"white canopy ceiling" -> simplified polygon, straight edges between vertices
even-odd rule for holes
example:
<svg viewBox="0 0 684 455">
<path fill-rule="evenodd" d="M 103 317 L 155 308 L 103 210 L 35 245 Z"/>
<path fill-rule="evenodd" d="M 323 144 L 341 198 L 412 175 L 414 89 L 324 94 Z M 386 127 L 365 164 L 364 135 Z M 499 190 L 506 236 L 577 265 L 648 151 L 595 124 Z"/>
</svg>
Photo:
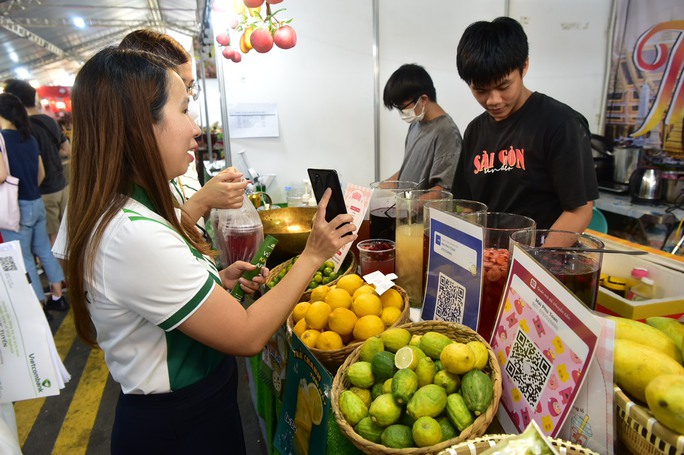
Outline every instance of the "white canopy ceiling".
<svg viewBox="0 0 684 455">
<path fill-rule="evenodd" d="M 207 0 L 0 0 L 0 81 L 10 78 L 36 80 L 42 85 L 70 85 L 81 64 L 101 48 L 117 44 L 130 31 L 141 28 L 150 28 L 174 35 L 199 36 Z M 78 17 L 83 18 L 83 27 L 76 26 L 73 20 Z"/>
</svg>

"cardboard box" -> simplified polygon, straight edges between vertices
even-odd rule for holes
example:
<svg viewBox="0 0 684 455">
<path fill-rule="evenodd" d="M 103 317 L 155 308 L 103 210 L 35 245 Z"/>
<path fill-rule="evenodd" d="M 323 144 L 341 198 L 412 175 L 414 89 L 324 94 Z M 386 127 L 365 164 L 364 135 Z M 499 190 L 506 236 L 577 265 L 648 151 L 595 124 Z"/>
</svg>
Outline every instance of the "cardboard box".
<svg viewBox="0 0 684 455">
<path fill-rule="evenodd" d="M 597 299 L 597 311 L 608 314 L 616 315 L 637 320 L 643 320 L 648 317 L 659 316 L 678 318 L 684 315 L 684 272 L 653 262 L 652 253 L 642 256 L 633 256 L 617 254 L 604 254 L 601 273 L 624 278 L 629 277 L 634 267 L 643 267 L 649 270 L 649 276 L 654 279 L 656 290 L 656 298 L 643 301 L 630 301 L 607 289 L 600 287 Z M 662 264 L 662 258 L 658 259 Z"/>
</svg>

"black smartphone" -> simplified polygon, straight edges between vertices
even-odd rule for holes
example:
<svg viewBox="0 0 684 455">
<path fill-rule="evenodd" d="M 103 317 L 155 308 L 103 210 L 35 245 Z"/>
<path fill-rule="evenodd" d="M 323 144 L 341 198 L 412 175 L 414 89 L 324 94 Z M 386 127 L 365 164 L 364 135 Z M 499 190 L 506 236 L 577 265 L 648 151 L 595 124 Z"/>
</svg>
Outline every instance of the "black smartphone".
<svg viewBox="0 0 684 455">
<path fill-rule="evenodd" d="M 332 194 L 327 206 L 325 219 L 329 222 L 339 214 L 347 214 L 346 206 L 338 175 L 336 170 L 326 169 L 314 169 L 308 168 L 308 173 L 317 202 L 320 202 L 326 189 L 331 187 Z"/>
</svg>

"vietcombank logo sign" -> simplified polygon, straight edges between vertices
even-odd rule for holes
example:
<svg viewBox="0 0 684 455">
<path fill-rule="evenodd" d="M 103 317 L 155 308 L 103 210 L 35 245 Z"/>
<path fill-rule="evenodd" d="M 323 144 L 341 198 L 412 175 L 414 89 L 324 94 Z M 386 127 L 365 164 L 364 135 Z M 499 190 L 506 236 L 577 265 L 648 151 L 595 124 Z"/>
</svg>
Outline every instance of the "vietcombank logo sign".
<svg viewBox="0 0 684 455">
<path fill-rule="evenodd" d="M 37 367 L 35 360 L 35 354 L 31 353 L 28 357 L 35 385 L 39 393 L 43 392 L 43 388 L 51 388 L 51 383 L 49 379 L 45 379 L 41 381 L 40 376 L 38 372 Z"/>
</svg>

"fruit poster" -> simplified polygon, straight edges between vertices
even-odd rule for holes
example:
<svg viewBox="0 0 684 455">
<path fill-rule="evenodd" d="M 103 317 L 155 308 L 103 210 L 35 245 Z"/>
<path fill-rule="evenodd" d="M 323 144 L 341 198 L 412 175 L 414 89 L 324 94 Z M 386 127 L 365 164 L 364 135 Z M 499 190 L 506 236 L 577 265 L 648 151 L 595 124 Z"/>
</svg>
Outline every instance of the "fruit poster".
<svg viewBox="0 0 684 455">
<path fill-rule="evenodd" d="M 328 419 L 330 411 L 330 392 L 332 384 L 332 378 L 326 369 L 296 335 L 292 335 L 292 348 L 287 366 L 287 380 L 285 386 L 282 408 L 274 439 L 274 446 L 279 453 L 287 455 L 325 454 L 328 428 Z"/>
<path fill-rule="evenodd" d="M 344 192 L 344 199 L 346 207 L 348 213 L 352 215 L 353 219 L 352 223 L 356 226 L 356 230 L 352 233 L 357 234 L 365 216 L 366 211 L 369 205 L 373 189 L 349 183 L 346 186 Z M 351 243 L 348 243 L 341 247 L 331 259 L 335 263 L 334 271 L 337 272 L 345 259 L 348 252 L 351 247 Z"/>
<path fill-rule="evenodd" d="M 421 315 L 423 320 L 441 320 L 459 323 L 477 330 L 482 280 L 483 242 L 483 232 L 482 228 L 457 217 L 438 210 L 430 210 L 430 225 L 429 240 L 426 239 L 428 252 L 427 279 L 426 290 Z"/>
<path fill-rule="evenodd" d="M 571 411 L 594 358 L 601 328 L 593 313 L 552 275 L 518 246 L 514 246 L 509 275 L 504 294 L 504 303 L 499 312 L 492 337 L 491 345 L 501 366 L 502 380 L 502 395 L 497 416 L 505 431 L 509 433 L 521 433 L 533 419 L 547 436 L 556 437 Z"/>
</svg>

